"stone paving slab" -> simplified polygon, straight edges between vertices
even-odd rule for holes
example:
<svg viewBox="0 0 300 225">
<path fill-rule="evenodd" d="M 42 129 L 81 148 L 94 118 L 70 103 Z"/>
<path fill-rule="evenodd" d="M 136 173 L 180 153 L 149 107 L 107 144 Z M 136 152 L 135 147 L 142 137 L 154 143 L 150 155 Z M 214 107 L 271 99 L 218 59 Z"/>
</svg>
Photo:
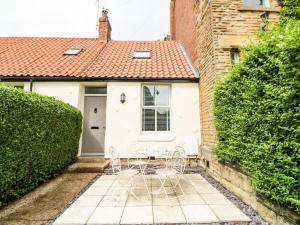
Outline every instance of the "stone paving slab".
<svg viewBox="0 0 300 225">
<path fill-rule="evenodd" d="M 184 195 L 168 183 L 166 188 L 170 194 L 170 201 L 168 201 L 164 193 L 148 195 L 146 188 L 141 176 L 137 176 L 134 191 L 135 197 L 127 192 L 128 188 L 123 186 L 129 180 L 125 178 L 120 182 L 118 182 L 116 176 L 110 175 L 104 175 L 100 177 L 61 215 L 55 220 L 54 225 L 84 225 L 121 224 L 157 224 L 170 223 L 174 224 L 195 223 L 205 223 L 240 222 L 250 222 L 251 220 L 225 197 L 213 187 L 200 174 L 185 174 L 181 184 L 183 189 Z M 155 191 L 159 190 L 158 181 L 156 175 L 146 175 L 147 183 L 150 191 Z"/>
</svg>

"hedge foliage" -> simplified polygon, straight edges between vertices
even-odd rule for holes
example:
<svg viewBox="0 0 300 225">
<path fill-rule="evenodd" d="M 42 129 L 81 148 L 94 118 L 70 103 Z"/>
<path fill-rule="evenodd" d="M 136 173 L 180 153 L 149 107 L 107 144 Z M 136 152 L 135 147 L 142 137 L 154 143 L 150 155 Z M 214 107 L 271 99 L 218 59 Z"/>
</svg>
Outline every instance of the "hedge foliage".
<svg viewBox="0 0 300 225">
<path fill-rule="evenodd" d="M 69 105 L 55 99 L 11 87 L 0 85 L 0 206 L 6 202 L 17 198 L 36 187 L 39 184 L 52 177 L 75 159 L 78 151 L 79 137 L 80 139 L 82 118 L 79 110 Z"/>
<path fill-rule="evenodd" d="M 300 213 L 300 91 L 300 21 L 289 21 L 283 26 L 277 26 L 259 35 L 258 42 L 252 44 L 243 51 L 243 62 L 239 65 L 235 66 L 229 74 L 217 84 L 214 95 L 214 103 L 215 125 L 218 132 L 219 143 L 215 152 L 220 159 L 239 165 L 250 175 L 253 185 L 257 192 L 269 197 L 281 204 L 289 207 Z"/>
<path fill-rule="evenodd" d="M 300 0 L 283 0 L 283 3 L 284 7 L 282 9 L 281 14 L 281 18 L 282 22 L 284 22 L 290 19 L 293 19 L 300 20 Z"/>
</svg>

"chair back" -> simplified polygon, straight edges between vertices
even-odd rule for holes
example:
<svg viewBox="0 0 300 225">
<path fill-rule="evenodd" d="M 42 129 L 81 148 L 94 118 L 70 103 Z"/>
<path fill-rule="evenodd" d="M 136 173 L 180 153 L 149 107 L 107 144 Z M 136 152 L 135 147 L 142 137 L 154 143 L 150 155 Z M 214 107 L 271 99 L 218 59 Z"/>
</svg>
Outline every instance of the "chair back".
<svg viewBox="0 0 300 225">
<path fill-rule="evenodd" d="M 110 159 L 111 157 L 111 163 L 110 161 L 112 168 L 112 170 L 114 174 L 121 171 L 121 161 L 119 155 L 116 151 L 114 147 L 112 145 L 109 149 Z"/>
<path fill-rule="evenodd" d="M 148 157 L 147 152 L 146 147 L 145 147 L 142 145 L 138 143 L 133 143 L 132 146 L 132 154 L 131 152 L 132 158 L 136 158 L 137 160 L 141 160 Z"/>
<path fill-rule="evenodd" d="M 183 147 L 179 146 L 178 146 L 174 148 L 174 149 L 171 153 L 170 158 L 168 164 L 169 168 L 175 169 L 177 171 L 182 174 L 184 173 L 186 165 L 186 157 L 185 152 Z"/>
</svg>

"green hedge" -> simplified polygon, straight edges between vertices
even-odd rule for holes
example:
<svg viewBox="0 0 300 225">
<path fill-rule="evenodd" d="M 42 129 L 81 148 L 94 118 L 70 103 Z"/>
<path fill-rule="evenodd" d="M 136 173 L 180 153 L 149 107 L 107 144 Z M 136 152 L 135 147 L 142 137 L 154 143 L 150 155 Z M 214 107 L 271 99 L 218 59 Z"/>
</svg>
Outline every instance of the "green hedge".
<svg viewBox="0 0 300 225">
<path fill-rule="evenodd" d="M 215 125 L 218 132 L 219 142 L 216 151 L 218 158 L 239 165 L 251 176 L 253 185 L 256 191 L 282 204 L 300 212 L 300 94 L 300 21 L 291 21 L 282 26 L 277 26 L 259 35 L 258 42 L 251 45 L 243 52 L 244 58 L 242 63 L 233 68 L 229 75 L 217 84 L 214 95 L 214 103 Z"/>
<path fill-rule="evenodd" d="M 283 0 L 283 3 L 284 7 L 282 8 L 281 15 L 281 19 L 283 22 L 289 19 L 293 19 L 300 20 L 300 0 Z"/>
<path fill-rule="evenodd" d="M 0 206 L 9 201 L 18 198 L 25 193 L 31 190 L 41 183 L 58 173 L 76 158 L 81 130 L 82 117 L 79 110 L 67 104 L 49 97 L 43 96 L 11 87 L 0 85 Z"/>
</svg>

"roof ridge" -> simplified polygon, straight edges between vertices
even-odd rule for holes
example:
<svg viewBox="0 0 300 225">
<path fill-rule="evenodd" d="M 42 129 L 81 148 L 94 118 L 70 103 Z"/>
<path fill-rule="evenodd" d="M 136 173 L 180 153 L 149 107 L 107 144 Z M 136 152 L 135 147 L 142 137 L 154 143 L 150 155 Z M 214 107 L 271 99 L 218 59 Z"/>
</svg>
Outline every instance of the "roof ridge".
<svg viewBox="0 0 300 225">
<path fill-rule="evenodd" d="M 99 40 L 99 42 L 105 42 L 103 41 L 102 41 L 97 38 L 84 38 L 68 37 L 28 37 L 24 36 L 20 37 L 15 37 L 9 36 L 11 37 L 6 37 L 0 36 L 0 39 L 9 39 L 16 40 L 20 39 L 24 40 L 25 39 L 29 40 L 33 39 L 31 40 L 42 39 L 52 39 L 50 40 L 58 39 L 69 40 L 67 39 L 74 40 Z"/>
<path fill-rule="evenodd" d="M 118 42 L 122 43 L 126 42 L 133 43 L 147 43 L 145 42 L 152 43 L 166 43 L 175 42 L 180 43 L 180 41 L 178 40 L 166 40 L 168 41 L 162 40 L 111 40 L 111 42 Z"/>
</svg>

